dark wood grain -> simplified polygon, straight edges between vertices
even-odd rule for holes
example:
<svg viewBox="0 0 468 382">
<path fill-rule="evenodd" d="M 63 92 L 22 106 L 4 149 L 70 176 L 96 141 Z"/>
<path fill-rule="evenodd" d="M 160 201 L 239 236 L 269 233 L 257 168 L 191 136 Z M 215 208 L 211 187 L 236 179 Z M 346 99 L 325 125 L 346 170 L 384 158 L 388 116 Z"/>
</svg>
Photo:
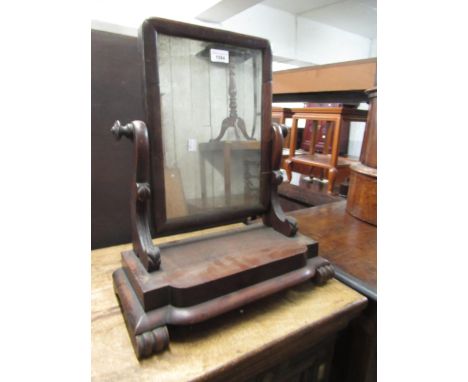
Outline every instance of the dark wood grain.
<svg viewBox="0 0 468 382">
<path fill-rule="evenodd" d="M 160 258 L 159 249 L 153 245 L 152 240 L 150 226 L 150 213 L 149 202 L 151 194 L 150 181 L 149 154 L 150 149 L 146 124 L 141 121 L 134 121 L 124 126 L 121 125 L 119 121 L 116 121 L 111 130 L 118 141 L 123 134 L 132 141 L 134 150 L 133 159 L 133 165 L 134 169 L 131 187 L 130 212 L 132 227 L 132 240 L 135 252 L 140 260 L 148 271 L 153 271 L 159 269 L 160 263 Z"/>
<path fill-rule="evenodd" d="M 311 283 L 304 283 L 200 324 L 184 327 L 171 327 L 171 350 L 140 362 L 134 358 L 127 332 L 109 281 L 113 270 L 119 265 L 119 252 L 131 249 L 128 245 L 94 251 L 91 257 L 92 267 L 92 381 L 190 381 L 194 380 L 215 381 L 269 381 L 314 381 L 312 372 L 315 368 L 316 376 L 325 375 L 319 382 L 325 382 L 329 363 L 324 356 L 333 353 L 334 338 L 339 331 L 345 328 L 349 321 L 361 313 L 367 299 L 335 279 L 320 287 L 315 286 Z M 184 238 L 202 235 L 198 232 L 189 235 L 185 234 Z M 168 242 L 180 239 L 181 235 L 176 238 L 167 238 Z M 166 239 L 159 239 L 155 244 L 161 245 Z M 308 376 L 300 376 L 304 370 Z"/>
<path fill-rule="evenodd" d="M 278 192 L 281 197 L 303 204 L 305 208 L 344 200 L 343 197 L 327 193 L 326 186 L 322 183 L 314 181 L 305 181 L 301 176 L 300 182 L 298 186 L 290 184 L 289 182 L 282 183 L 278 188 Z"/>
<path fill-rule="evenodd" d="M 115 291 L 119 298 L 127 327 L 137 358 L 145 358 L 168 347 L 169 340 L 166 325 L 190 325 L 201 322 L 311 279 L 316 285 L 322 285 L 334 275 L 333 269 L 327 260 L 317 256 L 317 242 L 300 235 L 289 238 L 262 224 L 244 227 L 238 230 L 196 239 L 189 239 L 160 247 L 161 259 L 161 267 L 158 271 L 149 273 L 133 251 L 123 252 L 122 257 L 122 267 L 113 273 Z"/>
<path fill-rule="evenodd" d="M 368 305 L 362 314 L 351 322 L 351 324 L 339 335 L 336 345 L 332 369 L 331 382 L 377 382 L 377 301 L 369 300 Z"/>
<path fill-rule="evenodd" d="M 364 90 L 356 91 L 351 90 L 349 91 L 321 91 L 317 92 L 295 93 L 273 94 L 273 102 L 281 103 L 294 102 L 330 103 L 358 104 L 362 102 L 366 102 L 368 98 Z"/>
<path fill-rule="evenodd" d="M 289 213 L 297 219 L 300 232 L 320 242 L 319 253 L 335 265 L 336 278 L 368 297 L 370 302 L 364 313 L 353 322 L 340 336 L 337 343 L 331 378 L 332 382 L 375 382 L 377 378 L 376 366 L 377 350 L 377 227 L 355 218 L 346 211 L 346 201 L 342 201 L 296 211 Z"/>
<path fill-rule="evenodd" d="M 377 286 L 377 231 L 376 227 L 355 218 L 346 212 L 346 200 L 295 211 L 289 213 L 298 221 L 299 232 L 316 240 L 320 243 L 319 248 L 319 254 L 347 273 L 362 281 L 375 291 Z"/>
<path fill-rule="evenodd" d="M 376 228 L 368 223 L 376 224 L 377 216 L 377 143 L 376 107 L 377 103 L 376 88 L 369 92 L 371 105 L 368 117 L 360 159 L 362 163 L 355 164 L 350 168 L 351 176 L 347 202 L 340 202 L 295 212 L 301 231 L 321 241 L 320 254 L 327 257 L 336 266 L 336 278 L 364 294 L 370 299 L 370 303 L 362 315 L 356 319 L 338 338 L 331 376 L 332 382 L 375 382 L 377 378 L 376 366 L 377 352 L 377 291 L 376 256 L 377 252 L 376 239 Z"/>
<path fill-rule="evenodd" d="M 273 124 L 272 130 L 274 133 L 273 138 L 274 136 L 273 142 L 272 173 L 270 191 L 271 198 L 270 203 L 270 207 L 267 213 L 263 215 L 263 220 L 264 224 L 272 227 L 279 232 L 287 236 L 294 236 L 297 231 L 297 223 L 294 218 L 285 215 L 281 206 L 278 193 L 278 186 L 282 183 L 283 179 L 280 169 L 283 144 L 283 137 L 281 127 L 277 124 Z"/>
</svg>

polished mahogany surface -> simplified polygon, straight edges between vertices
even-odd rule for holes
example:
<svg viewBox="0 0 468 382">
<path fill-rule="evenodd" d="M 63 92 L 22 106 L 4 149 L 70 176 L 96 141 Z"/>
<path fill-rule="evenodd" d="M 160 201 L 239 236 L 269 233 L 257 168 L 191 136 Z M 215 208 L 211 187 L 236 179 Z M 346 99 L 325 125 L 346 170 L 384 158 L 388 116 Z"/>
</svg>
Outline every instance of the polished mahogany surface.
<svg viewBox="0 0 468 382">
<path fill-rule="evenodd" d="M 355 218 L 346 212 L 346 200 L 290 212 L 289 214 L 298 220 L 299 232 L 319 242 L 319 255 L 327 259 L 346 273 L 359 280 L 375 293 L 377 284 L 377 231 L 376 227 Z"/>
<path fill-rule="evenodd" d="M 186 326 L 199 323 L 309 280 L 321 286 L 334 276 L 334 269 L 327 260 L 317 256 L 317 242 L 297 233 L 297 221 L 285 215 L 281 207 L 277 190 L 283 179 L 280 169 L 283 146 L 283 129 L 277 124 L 271 125 L 271 50 L 267 40 L 168 20 L 154 18 L 143 22 L 139 41 L 143 49 L 146 119 L 122 124 L 117 119 L 110 130 L 118 141 L 122 136 L 132 141 L 134 149 L 130 204 L 133 250 L 122 253 L 122 266 L 113 273 L 114 291 L 118 297 L 136 357 L 141 360 L 169 348 L 169 328 L 175 325 Z M 229 99 L 229 116 L 222 110 L 219 135 L 215 137 L 208 121 L 190 112 L 198 109 L 183 106 L 211 92 L 210 81 L 203 81 L 195 91 L 190 81 L 184 81 L 191 94 L 179 91 L 182 78 L 168 76 L 167 71 L 172 72 L 172 60 L 181 61 L 177 50 L 167 49 L 172 43 L 194 48 L 188 55 L 182 72 L 198 77 L 197 71 L 191 72 L 192 56 L 212 43 L 222 47 L 232 60 L 217 73 L 229 78 L 228 95 L 222 90 L 220 96 L 225 100 Z M 248 136 L 242 119 L 237 113 L 236 82 L 240 85 L 240 72 L 236 68 L 247 61 L 237 62 L 236 55 L 245 51 L 258 58 L 247 72 L 253 74 L 245 82 L 258 93 L 258 101 L 253 97 L 251 110 L 258 125 Z M 198 240 L 158 247 L 152 241 L 152 227 L 157 237 L 251 219 L 260 215 L 263 221 L 256 226 L 248 225 L 241 231 L 219 236 L 206 236 Z M 217 173 L 224 168 L 224 177 L 210 176 L 203 171 L 199 174 L 200 160 L 210 161 L 195 154 L 200 152 L 219 154 L 212 168 Z M 223 197 L 224 203 L 217 205 L 202 202 L 195 211 L 190 211 L 189 201 L 198 201 L 201 197 Z M 165 96 L 176 90 L 182 108 L 176 112 Z M 228 128 L 238 129 L 245 139 L 238 143 L 240 136 L 223 138 Z M 190 115 L 188 120 L 163 119 L 168 113 L 174 117 L 184 113 Z M 168 132 L 175 133 L 174 146 L 165 141 Z M 207 112 L 220 110 L 214 103 L 203 107 Z M 203 127 L 207 135 L 195 136 L 196 126 Z M 180 134 L 180 127 L 188 127 L 188 134 Z M 183 203 L 182 208 L 173 209 L 178 202 Z M 208 182 L 211 187 L 202 187 L 200 183 Z M 195 168 L 190 169 L 186 164 L 194 164 Z M 187 136 L 190 143 L 191 148 L 187 148 Z M 197 40 L 193 44 L 186 39 Z"/>
<path fill-rule="evenodd" d="M 363 296 L 340 282 L 334 279 L 319 287 L 307 282 L 195 326 L 172 328 L 170 351 L 140 362 L 134 357 L 132 348 L 111 282 L 112 273 L 120 262 L 120 252 L 131 250 L 132 244 L 95 250 L 91 257 L 92 318 L 91 322 L 92 338 L 92 381 L 185 381 L 189 380 L 222 381 L 268 380 L 273 374 L 277 381 L 299 380 L 300 375 L 306 374 L 311 381 L 313 376 L 321 375 L 320 382 L 326 381 L 330 363 L 323 357 L 329 354 L 329 343 L 333 344 L 333 337 L 364 309 L 367 299 Z M 155 245 L 198 237 L 204 234 L 241 228 L 240 224 L 236 226 L 220 227 L 213 229 L 157 239 Z"/>
</svg>

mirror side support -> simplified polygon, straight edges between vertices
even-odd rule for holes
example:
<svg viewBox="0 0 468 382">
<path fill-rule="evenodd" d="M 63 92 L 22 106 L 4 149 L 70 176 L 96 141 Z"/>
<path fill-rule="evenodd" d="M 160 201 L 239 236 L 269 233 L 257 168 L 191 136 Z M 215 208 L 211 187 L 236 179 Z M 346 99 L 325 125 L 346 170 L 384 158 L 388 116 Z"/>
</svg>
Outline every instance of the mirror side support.
<svg viewBox="0 0 468 382">
<path fill-rule="evenodd" d="M 111 131 L 118 141 L 123 135 L 133 141 L 134 145 L 133 155 L 134 171 L 134 177 L 132 180 L 130 205 L 131 209 L 132 242 L 134 251 L 148 272 L 157 271 L 160 267 L 160 252 L 158 247 L 153 244 L 151 236 L 150 225 L 150 203 L 151 193 L 150 182 L 149 143 L 147 127 L 145 123 L 141 121 L 134 121 L 126 125 L 122 125 L 117 120 L 112 127 Z"/>
<path fill-rule="evenodd" d="M 272 126 L 273 132 L 272 153 L 272 166 L 271 189 L 271 203 L 269 211 L 263 216 L 263 223 L 268 226 L 271 226 L 272 228 L 286 236 L 290 237 L 295 235 L 298 228 L 296 219 L 286 216 L 280 204 L 277 188 L 282 183 L 283 177 L 280 170 L 283 144 L 283 133 L 280 125 L 274 122 Z"/>
</svg>

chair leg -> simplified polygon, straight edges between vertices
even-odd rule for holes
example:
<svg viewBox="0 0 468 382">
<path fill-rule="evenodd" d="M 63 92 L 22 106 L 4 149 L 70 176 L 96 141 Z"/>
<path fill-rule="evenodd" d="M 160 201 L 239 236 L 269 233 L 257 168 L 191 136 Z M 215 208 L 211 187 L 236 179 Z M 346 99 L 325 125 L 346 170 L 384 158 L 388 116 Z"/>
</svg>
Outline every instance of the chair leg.
<svg viewBox="0 0 468 382">
<path fill-rule="evenodd" d="M 327 189 L 328 193 L 332 193 L 333 191 L 335 181 L 337 173 L 337 169 L 334 167 L 328 170 L 328 185 Z"/>
</svg>

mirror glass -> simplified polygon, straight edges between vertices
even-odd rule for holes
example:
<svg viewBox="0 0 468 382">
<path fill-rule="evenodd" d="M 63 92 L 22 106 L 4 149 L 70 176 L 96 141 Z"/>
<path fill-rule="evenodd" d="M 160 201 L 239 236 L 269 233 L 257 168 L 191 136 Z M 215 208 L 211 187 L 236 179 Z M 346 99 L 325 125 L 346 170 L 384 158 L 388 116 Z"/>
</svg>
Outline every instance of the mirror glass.
<svg viewBox="0 0 468 382">
<path fill-rule="evenodd" d="M 157 33 L 157 47 L 160 94 L 166 204 L 166 220 L 229 208 L 243 209 L 260 205 L 260 170 L 262 51 L 234 46 L 166 35 Z"/>
</svg>

